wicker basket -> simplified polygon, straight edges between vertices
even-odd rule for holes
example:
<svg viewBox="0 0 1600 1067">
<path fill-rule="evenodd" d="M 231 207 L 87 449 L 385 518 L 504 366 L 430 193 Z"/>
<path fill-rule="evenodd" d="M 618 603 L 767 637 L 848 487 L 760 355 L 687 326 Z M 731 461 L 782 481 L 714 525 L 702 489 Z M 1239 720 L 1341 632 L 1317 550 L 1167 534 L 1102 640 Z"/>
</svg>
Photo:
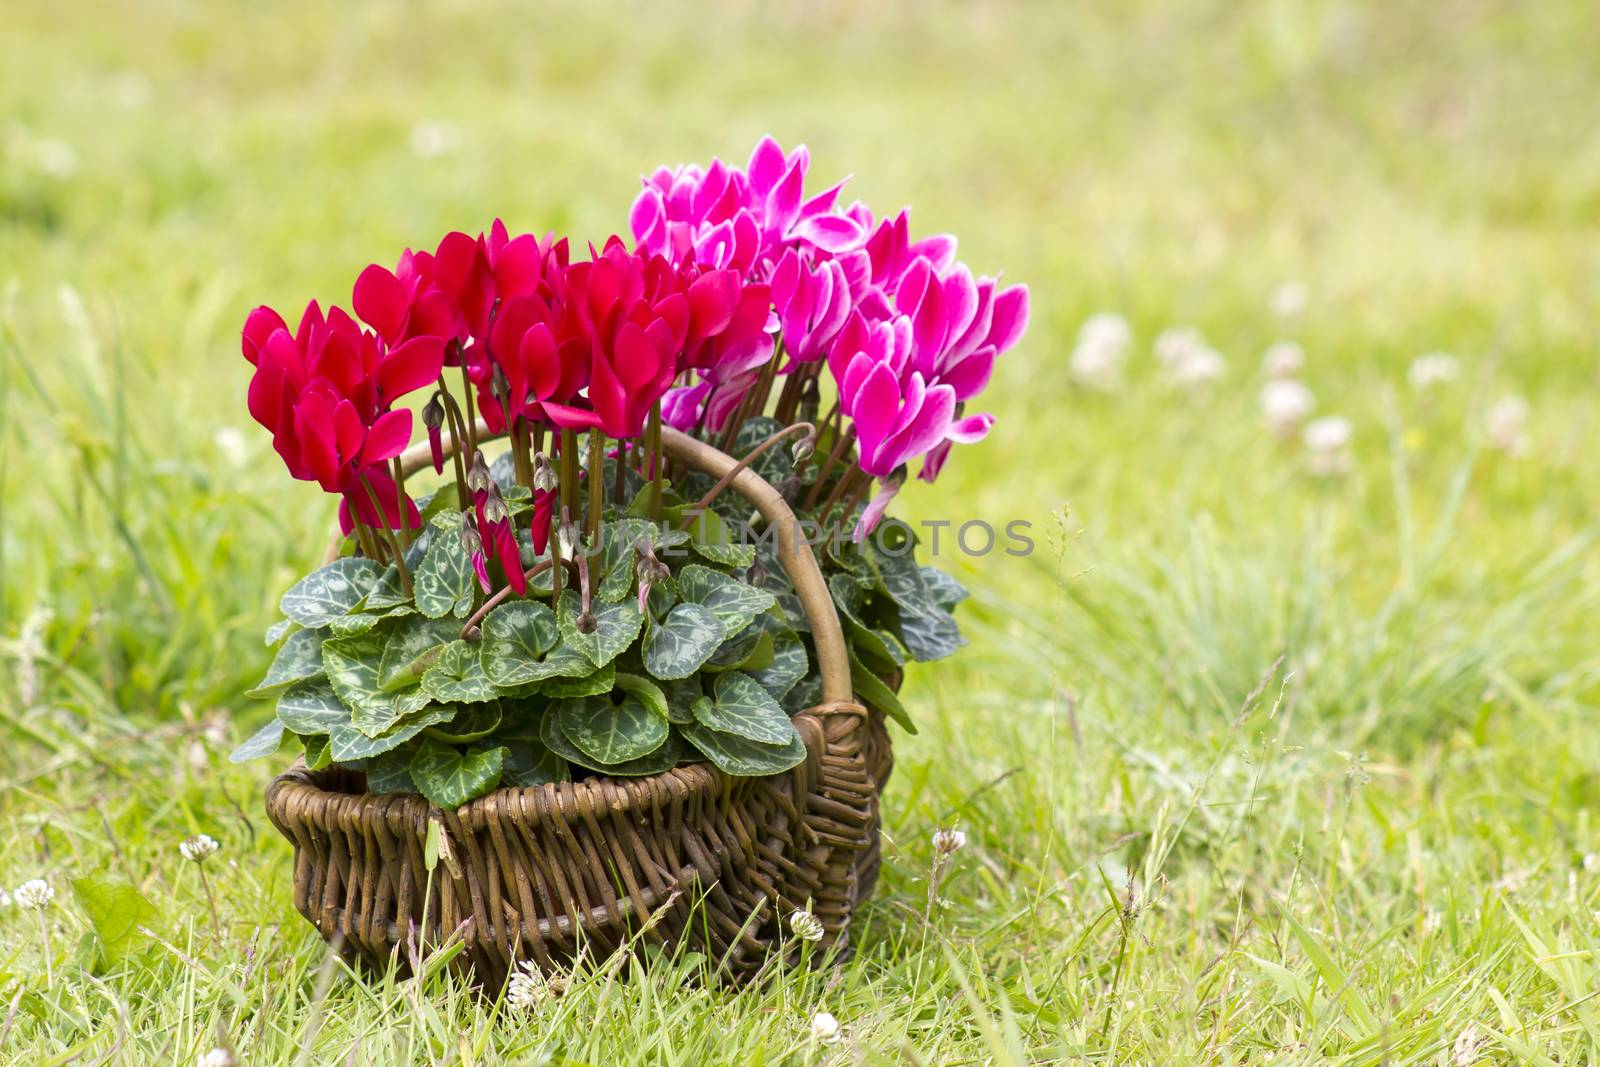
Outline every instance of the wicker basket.
<svg viewBox="0 0 1600 1067">
<path fill-rule="evenodd" d="M 806 907 L 824 924 L 823 948 L 848 949 L 851 915 L 873 889 L 879 865 L 879 791 L 893 764 L 883 719 L 854 701 L 841 625 L 814 557 L 781 495 L 750 469 L 740 469 L 730 484 L 778 530 L 778 556 L 808 616 L 822 678 L 823 703 L 794 717 L 810 758 L 788 773 L 757 779 L 734 779 L 703 762 L 643 778 L 592 778 L 531 788 L 502 788 L 452 810 L 440 810 L 418 795 L 368 795 L 362 774 L 334 769 L 312 772 L 300 765 L 274 779 L 265 795 L 269 818 L 295 848 L 294 905 L 326 938 L 381 966 L 412 937 L 429 944 L 455 933 L 466 946 L 451 965 L 493 987 L 520 961 L 532 960 L 548 970 L 570 962 L 581 949 L 597 959 L 628 943 L 698 949 L 735 980 L 753 976 L 788 938 L 785 919 Z M 671 458 L 718 479 L 737 466 L 733 458 L 693 438 L 667 430 L 662 443 Z M 424 858 L 430 823 L 439 823 L 441 859 L 429 880 Z M 429 462 L 425 447 L 402 457 L 406 475 Z"/>
</svg>

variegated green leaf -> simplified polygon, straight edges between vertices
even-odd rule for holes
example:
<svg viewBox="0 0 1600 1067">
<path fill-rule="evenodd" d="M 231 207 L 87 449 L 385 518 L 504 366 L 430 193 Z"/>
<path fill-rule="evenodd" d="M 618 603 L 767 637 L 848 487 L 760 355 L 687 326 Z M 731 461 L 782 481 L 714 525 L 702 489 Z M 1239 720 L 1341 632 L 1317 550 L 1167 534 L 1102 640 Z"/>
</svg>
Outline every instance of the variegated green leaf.
<svg viewBox="0 0 1600 1067">
<path fill-rule="evenodd" d="M 698 701 L 693 710 L 698 722 L 709 729 L 725 734 L 731 734 L 765 745 L 785 745 L 795 732 L 789 717 L 775 699 L 755 680 L 742 672 L 734 671 L 717 676 L 714 701 Z"/>
<path fill-rule="evenodd" d="M 504 748 L 497 746 L 488 747 L 472 752 L 464 753 L 449 745 L 431 739 L 424 741 L 410 764 L 411 777 L 420 792 L 431 802 L 440 808 L 454 808 L 496 788 L 503 770 Z"/>
<path fill-rule="evenodd" d="M 414 794 L 418 792 L 409 772 L 409 767 L 413 754 L 409 750 L 395 749 L 378 755 L 370 759 L 366 771 L 367 792 L 376 795 L 401 794 Z"/>
<path fill-rule="evenodd" d="M 292 686 L 279 697 L 276 710 L 278 720 L 288 729 L 299 735 L 326 733 L 335 725 L 349 725 L 352 713 L 339 699 L 325 678 L 319 677 L 302 681 Z"/>
<path fill-rule="evenodd" d="M 427 669 L 437 661 L 446 646 L 458 637 L 460 624 L 449 618 L 430 618 L 412 616 L 404 619 L 386 638 L 379 666 L 378 680 L 382 689 L 391 692 L 405 688 L 419 681 Z"/>
<path fill-rule="evenodd" d="M 379 673 L 385 641 L 380 634 L 327 638 L 322 645 L 324 668 L 333 691 L 351 711 L 351 724 L 369 737 L 377 737 L 390 729 L 403 717 L 424 708 L 430 700 L 417 686 L 393 692 L 385 691 L 380 684 Z"/>
<path fill-rule="evenodd" d="M 281 598 L 280 608 L 285 616 L 309 629 L 320 628 L 355 608 L 375 582 L 380 569 L 374 561 L 359 557 L 344 557 L 319 569 L 293 585 Z"/>
<path fill-rule="evenodd" d="M 667 714 L 670 722 L 679 725 L 696 721 L 691 709 L 695 701 L 704 697 L 700 678 L 696 674 L 682 679 L 662 680 L 661 687 L 667 699 Z"/>
<path fill-rule="evenodd" d="M 563 644 L 578 650 L 597 668 L 604 667 L 629 647 L 639 635 L 643 620 L 636 604 L 630 601 L 613 604 L 592 603 L 591 609 L 596 625 L 590 633 L 583 633 L 577 625 L 582 603 L 579 593 L 571 589 L 563 591 L 558 604 L 558 623 Z"/>
<path fill-rule="evenodd" d="M 663 689 L 651 680 L 640 675 L 622 672 L 617 672 L 615 676 L 615 688 L 638 699 L 645 707 L 664 722 L 670 722 L 668 699 Z"/>
<path fill-rule="evenodd" d="M 557 782 L 571 781 L 571 774 L 567 760 L 553 752 L 537 739 L 521 738 L 507 742 L 501 785 L 529 788 Z"/>
<path fill-rule="evenodd" d="M 610 767 L 641 758 L 659 748 L 667 739 L 669 728 L 665 718 L 656 716 L 635 694 L 626 694 L 620 705 L 613 705 L 607 697 L 592 697 L 562 701 L 551 706 L 550 712 L 556 715 L 562 735 L 601 767 Z"/>
<path fill-rule="evenodd" d="M 614 777 L 647 776 L 661 773 L 676 765 L 682 756 L 682 748 L 676 735 L 670 732 L 665 742 L 653 751 L 638 759 L 611 766 L 603 765 L 586 754 L 565 737 L 554 714 L 547 712 L 541 723 L 541 740 L 548 749 L 571 764 Z"/>
<path fill-rule="evenodd" d="M 791 630 L 785 628 L 775 634 L 772 660 L 766 666 L 745 670 L 775 697 L 781 700 L 810 669 L 810 659 L 803 639 Z"/>
<path fill-rule="evenodd" d="M 275 718 L 230 753 L 229 760 L 233 763 L 242 763 L 274 754 L 281 746 L 284 736 L 284 724 Z"/>
<path fill-rule="evenodd" d="M 462 707 L 446 722 L 431 726 L 427 730 L 427 735 L 451 743 L 467 743 L 485 738 L 500 726 L 502 719 L 502 710 L 498 701 Z"/>
<path fill-rule="evenodd" d="M 323 672 L 321 656 L 321 645 L 325 635 L 321 630 L 301 629 L 290 635 L 279 649 L 266 675 L 256 687 L 248 692 L 247 696 L 262 698 L 274 696 L 301 680 L 320 676 Z"/>
<path fill-rule="evenodd" d="M 661 622 L 653 624 L 645 636 L 642 649 L 643 665 L 654 678 L 665 680 L 686 678 L 698 671 L 724 640 L 723 624 L 710 609 L 698 604 L 680 603 Z"/>
<path fill-rule="evenodd" d="M 454 705 L 430 705 L 382 733 L 370 735 L 352 725 L 336 725 L 329 730 L 329 738 L 333 757 L 341 763 L 372 757 L 395 749 L 417 737 L 426 728 L 449 720 L 459 711 Z"/>
<path fill-rule="evenodd" d="M 331 765 L 334 760 L 331 750 L 328 736 L 319 734 L 303 737 L 303 759 L 306 769 L 314 771 L 323 769 Z"/>
<path fill-rule="evenodd" d="M 864 664 L 853 646 L 849 650 L 851 665 L 852 685 L 856 695 L 868 706 L 891 718 L 913 734 L 917 732 L 910 718 L 894 691 L 873 671 Z"/>
<path fill-rule="evenodd" d="M 620 601 L 626 597 L 634 582 L 635 542 L 642 538 L 650 539 L 656 525 L 645 518 L 622 518 L 607 522 L 603 530 L 604 548 L 599 558 L 601 573 L 595 593 L 596 599 L 607 603 Z M 590 558 L 591 567 L 596 563 L 595 558 Z"/>
<path fill-rule="evenodd" d="M 401 617 L 415 614 L 416 609 L 408 603 L 380 611 L 364 610 L 334 619 L 328 628 L 334 636 L 347 636 L 370 632 L 387 619 Z"/>
<path fill-rule="evenodd" d="M 722 643 L 703 668 L 710 673 L 736 669 L 751 670 L 771 664 L 775 648 L 772 634 L 759 630 L 754 626 L 747 626 L 743 631 Z"/>
<path fill-rule="evenodd" d="M 616 673 L 614 663 L 595 671 L 591 666 L 591 674 L 568 678 L 550 678 L 540 684 L 540 693 L 549 698 L 558 699 L 577 698 L 610 693 L 615 686 Z"/>
<path fill-rule="evenodd" d="M 956 578 L 934 566 L 924 565 L 919 568 L 923 581 L 935 603 L 946 611 L 952 611 L 955 607 L 969 596 L 969 592 Z"/>
<path fill-rule="evenodd" d="M 698 604 L 707 608 L 715 614 L 723 626 L 723 638 L 731 638 L 748 626 L 755 616 L 770 609 L 775 603 L 773 595 L 730 576 L 697 564 L 683 567 L 676 577 L 677 592 L 684 602 Z"/>
<path fill-rule="evenodd" d="M 727 774 L 739 777 L 755 777 L 776 774 L 796 767 L 807 759 L 807 749 L 797 732 L 786 745 L 764 745 L 736 736 L 717 732 L 697 723 L 679 727 L 685 739 L 714 765 Z"/>
<path fill-rule="evenodd" d="M 264 644 L 269 647 L 276 644 L 295 628 L 300 625 L 289 619 L 282 619 L 270 626 L 264 634 Z"/>
<path fill-rule="evenodd" d="M 474 604 L 475 576 L 470 557 L 458 536 L 452 530 L 436 530 L 428 549 L 412 578 L 417 609 L 430 618 L 440 618 L 450 615 L 463 619 L 471 613 Z"/>
<path fill-rule="evenodd" d="M 469 642 L 457 639 L 445 646 L 434 663 L 422 674 L 421 691 L 436 701 L 442 703 L 476 703 L 494 699 L 499 693 L 484 672 L 478 647 Z"/>
<path fill-rule="evenodd" d="M 521 686 L 555 676 L 553 665 L 545 662 L 547 655 L 557 645 L 558 629 L 554 613 L 544 604 L 529 600 L 519 600 L 502 604 L 489 612 L 483 621 L 480 657 L 484 673 L 493 684 L 506 688 Z M 584 658 L 585 670 L 591 669 Z"/>
</svg>

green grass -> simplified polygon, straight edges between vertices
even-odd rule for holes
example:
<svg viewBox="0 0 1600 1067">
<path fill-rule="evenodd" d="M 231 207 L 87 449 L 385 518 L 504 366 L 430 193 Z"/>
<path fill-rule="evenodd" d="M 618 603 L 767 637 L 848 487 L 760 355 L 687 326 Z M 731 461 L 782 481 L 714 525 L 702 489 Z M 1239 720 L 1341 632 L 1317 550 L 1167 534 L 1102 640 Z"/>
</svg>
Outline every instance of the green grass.
<svg viewBox="0 0 1600 1067">
<path fill-rule="evenodd" d="M 0 884 L 50 879 L 51 982 L 33 915 L 0 910 L 0 1061 L 191 1063 L 225 1031 L 245 1064 L 579 1062 L 1586 1063 L 1600 1058 L 1600 878 L 1594 809 L 1600 786 L 1596 413 L 1600 292 L 1600 27 L 1589 5 L 1450 2 L 1393 4 L 857 5 L 823 2 L 788 13 L 639 4 L 622 13 L 491 5 L 11 5 L 0 56 Z M 1033 285 L 1034 327 L 991 385 L 995 435 L 956 457 L 938 488 L 904 495 L 910 517 L 1032 521 L 1037 553 L 955 561 L 977 595 L 963 612 L 972 648 L 909 679 L 920 735 L 897 735 L 884 877 L 848 962 L 736 994 L 695 984 L 691 961 L 579 972 L 564 995 L 521 1015 L 444 979 L 359 981 L 335 963 L 290 905 L 290 852 L 260 808 L 271 766 L 230 767 L 224 755 L 266 712 L 241 696 L 268 659 L 259 637 L 278 593 L 316 554 L 331 515 L 316 491 L 288 479 L 246 412 L 236 329 L 251 304 L 344 300 L 361 265 L 490 219 L 598 238 L 623 225 L 637 174 L 659 162 L 741 155 L 769 128 L 882 209 L 913 202 L 919 229 L 957 231 L 969 263 Z M 1302 341 L 1319 409 L 1354 421 L 1353 471 L 1320 480 L 1260 425 L 1258 355 L 1279 336 Z M 98 969 L 68 880 L 97 870 L 134 881 L 160 909 L 160 940 Z M 1137 337 L 1126 389 L 1110 396 L 1074 389 L 1065 368 L 1079 322 L 1101 307 L 1127 314 Z M 1148 347 L 1171 324 L 1196 324 L 1232 360 L 1228 377 L 1200 401 L 1162 387 Z M 1531 402 L 1529 454 L 1507 457 L 1482 432 L 1488 403 L 1515 392 Z M 1462 382 L 1420 397 L 1404 381 L 1412 357 L 1437 348 L 1462 356 Z M 210 870 L 222 938 L 178 841 L 202 830 L 223 842 Z M 929 908 L 930 833 L 950 824 L 970 835 Z M 410 145 L 419 118 L 453 123 L 454 151 L 421 159 Z M 1278 320 L 1267 295 L 1290 278 L 1307 283 L 1305 314 Z M 804 1036 L 815 1010 L 839 1017 L 846 1041 L 822 1050 Z"/>
</svg>

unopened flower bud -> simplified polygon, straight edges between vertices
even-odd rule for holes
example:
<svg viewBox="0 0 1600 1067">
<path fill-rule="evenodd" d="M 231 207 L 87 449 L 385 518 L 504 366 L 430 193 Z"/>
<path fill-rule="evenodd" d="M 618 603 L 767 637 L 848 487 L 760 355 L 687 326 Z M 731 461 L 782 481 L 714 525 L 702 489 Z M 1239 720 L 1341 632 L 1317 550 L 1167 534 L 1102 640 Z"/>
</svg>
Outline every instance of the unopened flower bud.
<svg viewBox="0 0 1600 1067">
<path fill-rule="evenodd" d="M 510 518 L 509 510 L 497 487 L 491 485 L 488 490 L 483 510 L 485 521 L 492 525 L 504 522 Z"/>
<path fill-rule="evenodd" d="M 496 364 L 493 370 L 491 381 L 491 390 L 494 396 L 503 403 L 510 397 L 510 384 L 502 368 Z"/>
<path fill-rule="evenodd" d="M 475 452 L 470 468 L 467 473 L 467 488 L 475 493 L 487 491 L 492 484 L 492 480 L 487 463 L 481 450 Z"/>
<path fill-rule="evenodd" d="M 805 463 L 814 455 L 815 449 L 814 435 L 807 435 L 794 443 L 792 450 L 793 461 L 797 465 Z"/>
<path fill-rule="evenodd" d="M 464 550 L 469 557 L 483 552 L 483 545 L 479 534 L 474 525 L 465 522 L 459 529 L 459 537 Z"/>
<path fill-rule="evenodd" d="M 547 456 L 543 452 L 539 452 L 534 455 L 532 481 L 532 487 L 535 491 L 546 492 L 554 491 L 558 485 L 557 476 Z"/>
<path fill-rule="evenodd" d="M 445 412 L 439 395 L 436 391 L 422 410 L 422 419 L 425 426 L 430 429 L 435 429 L 442 426 L 445 418 Z"/>
</svg>

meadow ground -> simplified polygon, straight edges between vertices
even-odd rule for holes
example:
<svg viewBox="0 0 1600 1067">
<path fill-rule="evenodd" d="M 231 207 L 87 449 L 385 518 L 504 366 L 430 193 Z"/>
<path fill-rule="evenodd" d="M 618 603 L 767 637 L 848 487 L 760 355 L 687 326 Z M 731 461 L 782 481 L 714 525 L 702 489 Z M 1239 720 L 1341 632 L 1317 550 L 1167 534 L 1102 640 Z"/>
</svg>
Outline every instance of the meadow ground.
<svg viewBox="0 0 1600 1067">
<path fill-rule="evenodd" d="M 0 885 L 47 878 L 52 906 L 0 909 L 0 1062 L 192 1063 L 225 1033 L 244 1064 L 531 1063 L 1585 1063 L 1600 1058 L 1600 778 L 1596 420 L 1600 351 L 1600 26 L 1589 3 L 913 4 L 518 10 L 488 4 L 116 5 L 11 3 L 0 58 Z M 259 796 L 274 766 L 231 767 L 225 755 L 269 710 L 242 698 L 269 658 L 260 638 L 279 590 L 314 557 L 330 515 L 318 492 L 289 480 L 247 414 L 235 333 L 249 305 L 344 298 L 359 266 L 501 214 L 515 227 L 602 236 L 623 226 L 638 174 L 660 162 L 743 155 L 763 131 L 811 145 L 817 175 L 855 173 L 854 194 L 885 209 L 912 202 L 919 231 L 954 230 L 971 265 L 1033 285 L 1033 329 L 990 386 L 996 433 L 955 458 L 938 488 L 903 495 L 911 518 L 1032 522 L 1032 556 L 945 557 L 973 588 L 965 655 L 913 674 L 906 692 L 922 733 L 898 736 L 884 877 L 850 962 L 735 994 L 694 984 L 691 961 L 576 975 L 565 995 L 519 1012 L 445 980 L 355 981 L 291 909 L 289 848 L 265 822 Z M 1323 476 L 1302 440 L 1279 441 L 1262 422 L 1260 355 L 1276 340 L 1300 342 L 1318 414 L 1349 418 L 1352 437 Z M 135 883 L 155 905 L 149 938 L 113 964 L 98 960 L 78 879 L 101 872 Z M 1134 334 L 1119 388 L 1082 388 L 1068 370 L 1080 324 L 1097 309 L 1126 315 Z M 1229 360 L 1222 378 L 1194 390 L 1171 386 L 1151 350 L 1162 329 L 1193 325 Z M 203 831 L 223 844 L 208 866 L 220 931 L 178 841 Z M 1459 378 L 1419 391 L 1407 381 L 1413 358 L 1436 349 L 1458 356 Z M 969 838 L 930 895 L 931 832 L 949 825 Z M 837 1016 L 843 1041 L 824 1047 L 806 1033 L 814 1012 Z"/>
</svg>

